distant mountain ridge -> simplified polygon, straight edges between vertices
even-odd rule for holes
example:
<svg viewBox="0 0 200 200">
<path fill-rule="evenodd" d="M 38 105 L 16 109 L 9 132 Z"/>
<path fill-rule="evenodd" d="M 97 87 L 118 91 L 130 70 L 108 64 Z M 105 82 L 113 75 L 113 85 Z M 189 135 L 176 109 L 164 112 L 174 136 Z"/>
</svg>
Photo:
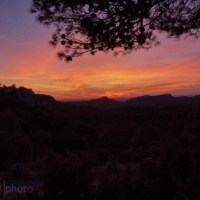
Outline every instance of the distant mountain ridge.
<svg viewBox="0 0 200 200">
<path fill-rule="evenodd" d="M 97 99 L 95 99 L 83 101 L 72 102 L 73 104 L 85 106 L 96 107 L 111 108 L 118 108 L 124 106 L 119 101 L 109 98 L 105 96 L 102 97 Z"/>
<path fill-rule="evenodd" d="M 185 96 L 179 97 L 175 97 L 170 94 L 161 94 L 163 95 L 158 95 L 154 96 L 148 95 L 136 97 L 129 99 L 123 102 L 118 101 L 107 97 L 106 96 L 96 99 L 82 101 L 72 102 L 70 103 L 83 106 L 97 107 L 104 108 L 112 108 L 131 107 L 164 107 L 168 106 L 185 105 L 200 102 L 200 95 L 198 95 L 190 97 Z"/>
<path fill-rule="evenodd" d="M 88 107 L 109 108 L 113 108 L 134 107 L 164 107 L 171 106 L 184 105 L 196 103 L 200 102 L 200 95 L 196 95 L 191 97 L 183 96 L 179 97 L 175 97 L 170 94 L 161 94 L 163 95 L 158 95 L 154 96 L 148 95 L 131 98 L 123 102 L 104 96 L 100 98 L 82 101 L 70 102 L 65 102 L 66 104 L 70 104 L 84 106 Z M 34 105 L 53 104 L 57 102 L 52 96 L 43 94 L 35 94 L 32 89 L 28 89 L 23 87 L 16 88 L 15 86 L 6 86 L 4 87 L 0 87 L 0 93 L 4 93 L 5 95 L 9 95 L 14 94 L 11 99 L 19 99 L 19 100 L 24 102 L 29 105 Z"/>
</svg>

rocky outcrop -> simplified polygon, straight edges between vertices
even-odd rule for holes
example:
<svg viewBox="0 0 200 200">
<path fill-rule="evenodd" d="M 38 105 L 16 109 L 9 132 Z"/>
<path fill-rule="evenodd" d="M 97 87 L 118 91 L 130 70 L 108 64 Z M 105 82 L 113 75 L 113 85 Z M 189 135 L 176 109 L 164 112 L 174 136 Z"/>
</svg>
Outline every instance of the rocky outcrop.
<svg viewBox="0 0 200 200">
<path fill-rule="evenodd" d="M 17 96 L 23 101 L 27 104 L 30 105 L 37 105 L 38 103 L 34 92 L 30 89 L 25 89 L 21 91 L 20 90 L 16 91 Z"/>
<path fill-rule="evenodd" d="M 0 91 L 3 92 L 7 95 L 13 94 L 12 95 L 14 96 L 11 98 L 18 98 L 24 102 L 28 105 L 32 105 L 33 106 L 38 105 L 42 105 L 49 104 L 49 105 L 57 102 L 54 98 L 49 95 L 39 94 L 35 94 L 32 89 L 29 89 L 22 87 L 17 88 L 12 86 L 8 86 L 10 87 L 0 87 L 1 90 Z"/>
</svg>

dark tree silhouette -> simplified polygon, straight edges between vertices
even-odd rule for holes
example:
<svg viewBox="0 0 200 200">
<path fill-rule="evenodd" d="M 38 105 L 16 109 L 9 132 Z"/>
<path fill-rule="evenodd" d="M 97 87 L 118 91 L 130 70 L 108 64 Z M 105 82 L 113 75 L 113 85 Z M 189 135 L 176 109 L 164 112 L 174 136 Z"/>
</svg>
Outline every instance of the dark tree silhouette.
<svg viewBox="0 0 200 200">
<path fill-rule="evenodd" d="M 76 57 L 88 52 L 93 55 L 99 51 L 109 52 L 109 50 L 113 50 L 115 55 L 121 52 L 125 54 L 129 53 L 133 50 L 144 49 L 150 49 L 154 45 L 159 45 L 156 35 L 159 32 L 166 32 L 169 37 L 173 37 L 180 38 L 181 35 L 198 37 L 200 33 L 199 29 L 200 25 L 200 0 L 114 0 L 32 0 L 30 12 L 35 14 L 38 22 L 46 26 L 53 24 L 56 28 L 55 32 L 52 36 L 50 43 L 53 47 L 60 43 L 64 46 L 64 51 L 59 53 L 58 52 L 58 57 L 67 61 L 72 61 L 72 57 Z"/>
</svg>

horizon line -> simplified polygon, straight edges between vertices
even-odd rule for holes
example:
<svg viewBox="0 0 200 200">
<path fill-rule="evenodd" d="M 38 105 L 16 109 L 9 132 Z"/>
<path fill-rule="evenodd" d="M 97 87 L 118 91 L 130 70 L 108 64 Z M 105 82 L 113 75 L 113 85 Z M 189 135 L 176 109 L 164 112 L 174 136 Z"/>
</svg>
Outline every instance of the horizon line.
<svg viewBox="0 0 200 200">
<path fill-rule="evenodd" d="M 139 96 L 134 96 L 118 97 L 114 97 L 114 98 L 107 96 L 103 96 L 91 98 L 64 98 L 60 99 L 62 98 L 54 98 L 58 101 L 63 102 L 68 102 L 81 101 L 85 101 L 99 99 L 103 97 L 107 97 L 109 99 L 113 99 L 118 101 L 122 101 L 122 102 L 127 100 L 130 99 L 140 97 L 148 96 L 152 96 L 152 97 L 154 96 L 167 95 L 167 94 L 172 96 L 173 97 L 177 98 L 178 97 L 193 97 L 198 95 L 200 94 L 187 94 L 177 95 L 173 95 L 169 93 L 161 93 L 163 94 L 152 95 L 148 94 Z"/>
</svg>

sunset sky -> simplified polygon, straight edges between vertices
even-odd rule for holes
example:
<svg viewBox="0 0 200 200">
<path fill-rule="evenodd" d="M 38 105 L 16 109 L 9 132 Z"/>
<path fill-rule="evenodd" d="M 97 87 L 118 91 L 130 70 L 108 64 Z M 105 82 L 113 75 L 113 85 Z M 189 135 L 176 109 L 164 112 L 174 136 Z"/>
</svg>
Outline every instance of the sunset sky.
<svg viewBox="0 0 200 200">
<path fill-rule="evenodd" d="M 76 58 L 69 64 L 58 60 L 57 54 L 59 47 L 54 49 L 48 43 L 53 32 L 52 28 L 46 28 L 36 22 L 35 17 L 28 12 L 31 4 L 31 0 L 0 0 L 0 83 L 7 85 L 16 84 L 16 86 L 23 86 L 27 88 L 32 88 L 35 93 L 40 93 L 49 94 L 58 99 L 80 99 L 97 98 L 103 96 L 107 96 L 111 98 L 128 97 L 132 97 L 146 95 L 155 95 L 159 94 L 170 93 L 175 96 L 200 94 L 200 39 L 189 38 L 180 40 L 170 39 L 165 39 L 165 35 L 157 35 L 161 42 L 160 46 L 154 47 L 149 51 L 142 50 L 126 56 L 118 55 L 116 58 L 111 51 L 109 54 L 99 53 L 94 56 L 86 55 Z"/>
</svg>

